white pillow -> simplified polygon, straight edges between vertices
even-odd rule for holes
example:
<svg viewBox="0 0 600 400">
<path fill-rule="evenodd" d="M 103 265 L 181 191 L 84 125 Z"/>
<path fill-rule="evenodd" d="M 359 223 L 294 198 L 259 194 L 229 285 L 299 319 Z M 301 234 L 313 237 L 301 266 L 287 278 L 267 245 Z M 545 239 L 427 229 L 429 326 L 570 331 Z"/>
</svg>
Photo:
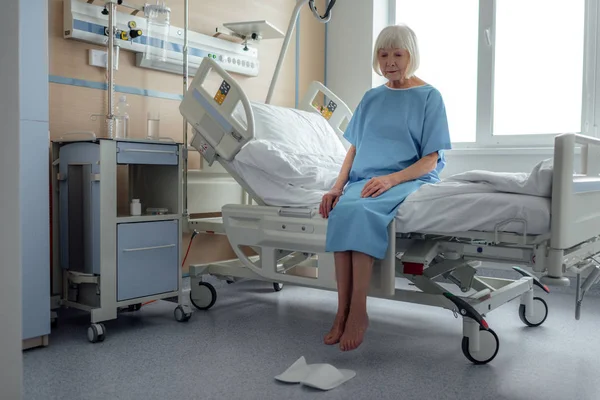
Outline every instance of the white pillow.
<svg viewBox="0 0 600 400">
<path fill-rule="evenodd" d="M 236 162 L 249 166 L 262 171 L 271 179 L 287 185 L 303 185 L 306 189 L 329 190 L 337 178 L 346 154 L 346 150 L 333 129 L 321 115 L 300 110 L 256 103 L 251 103 L 255 119 L 255 139 L 244 146 L 236 156 Z M 245 116 L 240 108 L 233 115 L 245 124 Z"/>
<path fill-rule="evenodd" d="M 295 153 L 285 151 L 280 145 L 271 143 L 263 139 L 257 139 L 247 144 L 240 152 L 236 158 L 237 163 L 260 170 L 272 180 L 282 183 L 284 187 L 291 186 L 301 186 L 305 189 L 328 190 L 333 186 L 340 172 L 345 157 L 342 153 L 335 156 Z"/>
<path fill-rule="evenodd" d="M 251 106 L 253 111 L 255 123 L 255 139 L 266 141 L 289 153 L 333 156 L 346 155 L 346 150 L 333 129 L 323 117 L 317 113 L 265 104 L 252 102 Z M 246 123 L 245 114 L 241 106 L 235 110 L 234 115 L 241 122 Z"/>
</svg>

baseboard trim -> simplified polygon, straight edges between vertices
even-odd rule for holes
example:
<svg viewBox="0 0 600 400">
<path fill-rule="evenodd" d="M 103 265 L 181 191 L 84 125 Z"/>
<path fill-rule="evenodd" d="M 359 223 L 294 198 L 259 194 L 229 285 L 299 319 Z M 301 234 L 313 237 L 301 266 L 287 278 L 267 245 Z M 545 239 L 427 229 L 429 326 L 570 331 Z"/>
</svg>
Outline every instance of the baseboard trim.
<svg viewBox="0 0 600 400">
<path fill-rule="evenodd" d="M 22 343 L 22 350 L 28 350 L 34 348 L 41 347 L 45 347 L 49 345 L 49 338 L 48 334 L 43 336 L 37 337 L 23 340 Z"/>
</svg>

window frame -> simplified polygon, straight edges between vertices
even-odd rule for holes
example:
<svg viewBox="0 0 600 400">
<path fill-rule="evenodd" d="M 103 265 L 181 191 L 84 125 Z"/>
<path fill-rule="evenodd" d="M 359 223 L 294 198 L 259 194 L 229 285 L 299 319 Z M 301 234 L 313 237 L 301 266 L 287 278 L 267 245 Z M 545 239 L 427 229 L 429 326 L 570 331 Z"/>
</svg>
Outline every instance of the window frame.
<svg viewBox="0 0 600 400">
<path fill-rule="evenodd" d="M 542 148 L 553 147 L 555 133 L 549 134 L 493 135 L 494 84 L 495 24 L 496 4 L 498 0 L 479 0 L 478 47 L 477 85 L 476 138 L 474 142 L 453 142 L 453 148 L 458 149 L 483 148 Z M 582 94 L 581 131 L 575 133 L 600 138 L 600 0 L 585 0 L 584 37 L 584 48 Z M 396 11 L 401 8 L 402 1 L 418 1 L 416 0 L 389 0 L 389 21 L 391 25 L 396 24 Z"/>
</svg>

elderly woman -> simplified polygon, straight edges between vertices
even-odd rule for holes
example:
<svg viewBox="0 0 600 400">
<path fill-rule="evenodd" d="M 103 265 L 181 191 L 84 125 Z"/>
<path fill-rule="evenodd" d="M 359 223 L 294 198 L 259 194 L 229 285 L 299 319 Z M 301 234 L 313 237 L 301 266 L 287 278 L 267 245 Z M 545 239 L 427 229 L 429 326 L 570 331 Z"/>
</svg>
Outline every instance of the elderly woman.
<svg viewBox="0 0 600 400">
<path fill-rule="evenodd" d="M 405 198 L 425 183 L 438 182 L 440 172 L 445 164 L 443 150 L 452 148 L 444 103 L 438 90 L 414 75 L 419 66 L 419 50 L 414 32 L 407 25 L 387 26 L 379 35 L 374 48 L 373 69 L 388 80 L 386 84 L 369 90 L 364 96 L 346 130 L 344 136 L 351 144 L 335 185 L 323 198 L 320 207 L 321 216 L 328 219 L 326 251 L 334 253 L 338 298 L 338 310 L 330 332 L 323 338 L 326 344 L 339 344 L 341 351 L 355 350 L 361 343 L 368 324 L 366 302 L 374 259 L 384 259 L 388 245 L 388 227 L 395 217 L 397 209 Z"/>
</svg>

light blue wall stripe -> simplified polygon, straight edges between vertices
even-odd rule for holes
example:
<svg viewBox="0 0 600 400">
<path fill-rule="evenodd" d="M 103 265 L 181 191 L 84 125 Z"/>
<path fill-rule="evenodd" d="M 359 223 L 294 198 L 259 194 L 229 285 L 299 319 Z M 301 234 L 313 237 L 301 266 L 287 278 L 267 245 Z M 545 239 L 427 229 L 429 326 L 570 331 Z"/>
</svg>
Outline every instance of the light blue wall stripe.
<svg viewBox="0 0 600 400">
<path fill-rule="evenodd" d="M 158 98 L 181 101 L 183 99 L 183 95 L 157 91 L 153 90 L 139 88 L 119 85 L 115 85 L 115 92 L 127 94 Z M 100 90 L 107 90 L 107 84 L 104 82 L 98 82 L 65 77 L 53 75 L 49 75 L 49 82 L 52 83 L 82 87 Z"/>
<path fill-rule="evenodd" d="M 295 108 L 298 108 L 299 102 L 299 83 L 300 61 L 300 16 L 299 14 L 297 19 L 296 40 L 296 44 L 295 67 Z"/>
</svg>

